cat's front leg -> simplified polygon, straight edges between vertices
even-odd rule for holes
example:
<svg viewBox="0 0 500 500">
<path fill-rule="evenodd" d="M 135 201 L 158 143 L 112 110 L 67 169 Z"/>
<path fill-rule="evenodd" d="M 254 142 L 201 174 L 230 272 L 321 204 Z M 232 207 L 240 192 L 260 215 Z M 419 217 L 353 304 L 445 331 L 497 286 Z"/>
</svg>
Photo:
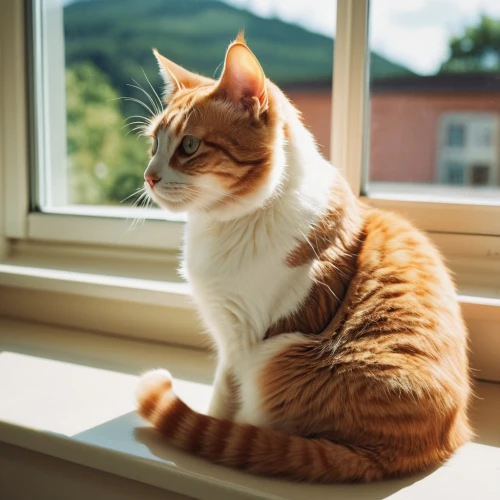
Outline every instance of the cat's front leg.
<svg viewBox="0 0 500 500">
<path fill-rule="evenodd" d="M 213 386 L 213 392 L 208 411 L 208 415 L 212 416 L 219 419 L 232 419 L 236 411 L 236 389 L 233 376 L 230 369 L 223 363 L 219 363 L 216 370 Z"/>
</svg>

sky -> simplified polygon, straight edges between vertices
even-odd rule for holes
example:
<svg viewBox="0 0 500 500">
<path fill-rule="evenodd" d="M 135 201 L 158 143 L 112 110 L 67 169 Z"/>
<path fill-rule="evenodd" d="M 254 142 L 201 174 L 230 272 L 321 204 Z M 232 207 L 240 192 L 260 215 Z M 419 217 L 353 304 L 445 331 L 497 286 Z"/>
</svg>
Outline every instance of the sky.
<svg viewBox="0 0 500 500">
<path fill-rule="evenodd" d="M 449 36 L 461 34 L 465 26 L 476 23 L 482 12 L 500 20 L 500 0 L 372 0 L 370 18 L 370 45 L 373 50 L 391 60 L 402 64 L 419 74 L 434 74 L 447 58 Z M 227 3 L 249 10 L 263 17 L 277 16 L 285 21 L 298 24 L 310 30 L 333 36 L 335 32 L 336 12 L 336 0 L 223 0 Z"/>
</svg>

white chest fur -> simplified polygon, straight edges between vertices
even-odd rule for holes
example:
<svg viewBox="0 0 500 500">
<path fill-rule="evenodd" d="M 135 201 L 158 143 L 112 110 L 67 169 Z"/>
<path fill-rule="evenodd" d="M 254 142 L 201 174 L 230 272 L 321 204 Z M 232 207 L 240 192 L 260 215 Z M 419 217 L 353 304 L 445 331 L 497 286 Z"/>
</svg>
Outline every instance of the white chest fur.
<svg viewBox="0 0 500 500">
<path fill-rule="evenodd" d="M 191 284 L 195 300 L 205 321 L 216 341 L 220 350 L 229 354 L 243 351 L 262 339 L 267 329 L 280 317 L 288 314 L 296 308 L 307 295 L 310 285 L 307 266 L 292 269 L 285 264 L 286 254 L 297 244 L 290 231 L 281 231 L 270 238 L 273 228 L 266 227 L 266 222 L 260 220 L 248 221 L 256 227 L 245 227 L 203 228 L 199 227 L 201 221 L 190 221 L 187 228 L 186 263 L 186 273 Z"/>
<path fill-rule="evenodd" d="M 265 209 L 261 209 L 235 221 L 221 222 L 199 215 L 192 216 L 187 224 L 184 253 L 184 272 L 191 285 L 195 301 L 204 320 L 216 342 L 220 356 L 227 358 L 237 357 L 263 338 L 267 329 L 278 319 L 294 312 L 307 296 L 312 285 L 308 265 L 294 268 L 286 265 L 286 257 L 309 232 L 311 227 L 325 211 L 332 178 L 332 168 L 328 166 L 324 176 L 318 176 L 310 181 L 319 185 L 301 189 L 291 187 Z"/>
</svg>

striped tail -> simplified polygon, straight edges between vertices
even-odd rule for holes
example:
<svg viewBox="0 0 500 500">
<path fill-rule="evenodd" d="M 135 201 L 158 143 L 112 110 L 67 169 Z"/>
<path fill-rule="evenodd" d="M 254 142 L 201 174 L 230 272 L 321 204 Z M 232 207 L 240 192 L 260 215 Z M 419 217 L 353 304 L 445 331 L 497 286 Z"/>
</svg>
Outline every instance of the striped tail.
<svg viewBox="0 0 500 500">
<path fill-rule="evenodd" d="M 261 475 L 282 477 L 297 481 L 322 482 L 367 481 L 383 478 L 384 473 L 379 464 L 364 450 L 359 450 L 353 447 L 340 445 L 324 439 L 312 439 L 289 435 L 275 430 L 219 419 L 195 412 L 176 396 L 172 388 L 172 377 L 166 370 L 154 370 L 143 376 L 137 393 L 138 409 L 141 416 L 147 420 L 175 446 L 216 463 Z"/>
</svg>

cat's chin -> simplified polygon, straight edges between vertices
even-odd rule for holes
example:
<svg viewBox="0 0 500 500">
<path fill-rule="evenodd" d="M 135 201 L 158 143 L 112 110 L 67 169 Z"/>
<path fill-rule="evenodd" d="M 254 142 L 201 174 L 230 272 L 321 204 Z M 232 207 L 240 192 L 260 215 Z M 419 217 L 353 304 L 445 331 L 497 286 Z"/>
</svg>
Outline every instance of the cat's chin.
<svg viewBox="0 0 500 500">
<path fill-rule="evenodd" d="M 168 210 L 175 213 L 182 212 L 189 212 L 190 202 L 178 201 L 180 202 L 174 201 L 166 200 L 156 197 L 155 200 L 160 207 Z"/>
<path fill-rule="evenodd" d="M 186 200 L 178 199 L 180 200 L 169 199 L 149 190 L 149 194 L 152 200 L 161 208 L 169 210 L 171 212 L 177 213 L 182 212 L 188 212 L 191 202 Z"/>
</svg>

